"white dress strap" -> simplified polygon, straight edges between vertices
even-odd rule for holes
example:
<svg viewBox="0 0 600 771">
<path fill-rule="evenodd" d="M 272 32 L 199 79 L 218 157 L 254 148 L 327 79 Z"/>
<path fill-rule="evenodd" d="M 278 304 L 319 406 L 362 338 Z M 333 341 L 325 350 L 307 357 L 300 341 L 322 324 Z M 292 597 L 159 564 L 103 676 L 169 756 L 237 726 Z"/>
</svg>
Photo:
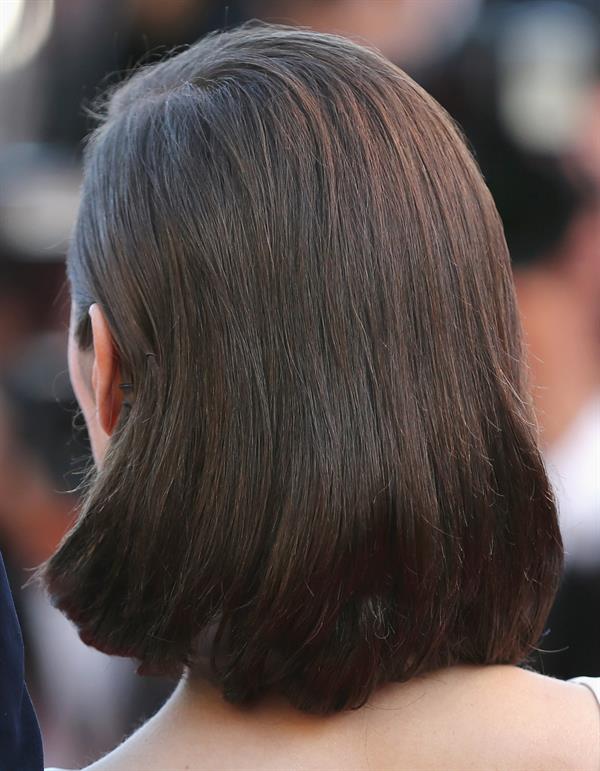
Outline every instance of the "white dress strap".
<svg viewBox="0 0 600 771">
<path fill-rule="evenodd" d="M 582 685 L 590 690 L 596 699 L 600 711 L 600 677 L 588 677 L 582 676 L 574 678 L 569 681 L 578 684 Z M 599 728 L 598 735 L 600 742 L 600 719 L 598 724 Z"/>
<path fill-rule="evenodd" d="M 583 685 L 589 689 L 594 695 L 597 701 L 600 709 L 600 677 L 586 677 L 582 676 L 571 679 L 570 682 L 577 683 Z"/>
</svg>

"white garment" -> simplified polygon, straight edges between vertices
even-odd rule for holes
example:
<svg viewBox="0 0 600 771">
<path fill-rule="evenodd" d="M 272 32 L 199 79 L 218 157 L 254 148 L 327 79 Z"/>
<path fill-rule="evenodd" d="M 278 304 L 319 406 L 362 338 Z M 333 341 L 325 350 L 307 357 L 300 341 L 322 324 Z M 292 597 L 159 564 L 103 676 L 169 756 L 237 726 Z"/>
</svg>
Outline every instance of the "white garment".
<svg viewBox="0 0 600 771">
<path fill-rule="evenodd" d="M 588 677 L 583 676 L 571 679 L 570 682 L 578 683 L 585 686 L 592 692 L 596 699 L 600 709 L 600 677 Z"/>
<path fill-rule="evenodd" d="M 561 529 L 565 550 L 566 567 L 581 570 L 600 569 L 600 393 L 585 405 L 562 438 L 548 449 L 545 459 L 550 479 L 557 499 Z"/>
<path fill-rule="evenodd" d="M 600 677 L 584 677 L 573 678 L 570 682 L 581 684 L 590 690 L 596 699 L 600 711 Z M 598 735 L 600 739 L 600 715 L 599 713 L 598 731 Z"/>
</svg>

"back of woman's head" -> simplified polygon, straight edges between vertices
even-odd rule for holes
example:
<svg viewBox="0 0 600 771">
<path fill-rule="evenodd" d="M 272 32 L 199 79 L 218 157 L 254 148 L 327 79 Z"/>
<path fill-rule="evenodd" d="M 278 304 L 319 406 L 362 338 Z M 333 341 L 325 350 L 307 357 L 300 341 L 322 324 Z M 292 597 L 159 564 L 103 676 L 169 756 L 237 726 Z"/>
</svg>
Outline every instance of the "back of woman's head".
<svg viewBox="0 0 600 771">
<path fill-rule="evenodd" d="M 377 685 L 459 662 L 522 662 L 537 641 L 554 593 L 562 557 L 556 517 L 536 442 L 524 381 L 519 327 L 502 227 L 480 174 L 447 114 L 406 75 L 377 54 L 341 38 L 279 27 L 251 26 L 207 38 L 172 59 L 140 71 L 115 92 L 87 150 L 83 198 L 69 261 L 76 336 L 82 349 L 91 346 L 88 306 L 98 302 L 109 322 L 124 379 L 133 384 L 101 468 L 91 481 L 77 524 L 45 569 L 55 601 L 79 626 L 83 639 L 106 651 L 139 658 L 150 671 L 171 671 L 196 662 L 199 640 L 211 630 L 214 676 L 231 702 L 248 703 L 275 689 L 301 709 L 322 713 L 362 704 Z"/>
</svg>

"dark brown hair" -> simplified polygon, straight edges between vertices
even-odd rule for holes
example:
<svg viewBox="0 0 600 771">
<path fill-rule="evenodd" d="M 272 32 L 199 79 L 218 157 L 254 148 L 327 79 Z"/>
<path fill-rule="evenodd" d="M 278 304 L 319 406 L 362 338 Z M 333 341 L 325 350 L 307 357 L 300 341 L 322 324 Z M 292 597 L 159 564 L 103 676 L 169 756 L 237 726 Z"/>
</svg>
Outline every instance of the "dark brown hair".
<svg viewBox="0 0 600 771">
<path fill-rule="evenodd" d="M 131 409 L 123 410 L 104 463 L 87 490 L 80 518 L 45 569 L 54 601 L 78 624 L 83 639 L 105 651 L 137 657 L 153 672 L 193 665 L 201 633 L 214 628 L 212 673 L 231 702 L 250 703 L 272 688 L 302 710 L 324 713 L 363 704 L 377 685 L 457 663 L 523 662 L 538 639 L 556 588 L 562 556 L 555 509 L 538 449 L 523 369 L 520 332 L 505 241 L 495 207 L 473 160 L 448 116 L 419 86 L 378 54 L 338 37 L 282 27 L 254 25 L 206 38 L 173 58 L 138 72 L 111 96 L 105 119 L 88 143 L 83 198 L 69 261 L 79 344 L 89 346 L 88 306 L 99 302 L 111 327 L 125 378 L 132 381 Z"/>
</svg>

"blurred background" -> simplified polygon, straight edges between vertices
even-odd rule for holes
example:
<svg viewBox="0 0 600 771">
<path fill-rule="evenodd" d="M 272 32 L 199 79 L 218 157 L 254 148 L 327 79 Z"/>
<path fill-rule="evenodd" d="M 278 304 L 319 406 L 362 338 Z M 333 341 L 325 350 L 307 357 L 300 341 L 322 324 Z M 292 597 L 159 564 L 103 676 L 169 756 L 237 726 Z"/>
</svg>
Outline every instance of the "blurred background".
<svg viewBox="0 0 600 771">
<path fill-rule="evenodd" d="M 77 513 L 77 483 L 89 460 L 88 442 L 69 387 L 66 360 L 68 293 L 64 285 L 64 255 L 78 203 L 82 141 L 93 125 L 88 111 L 96 96 L 139 64 L 149 62 L 210 32 L 254 17 L 338 32 L 375 45 L 430 90 L 462 126 L 500 209 L 511 251 L 532 376 L 532 385 L 546 459 L 557 494 L 567 555 L 565 577 L 534 666 L 554 676 L 600 675 L 600 0 L 230 0 L 0 0 L 0 543 L 9 571 L 25 637 L 29 686 L 43 729 L 47 764 L 72 767 L 92 761 L 159 706 L 171 690 L 171 682 L 137 676 L 135 662 L 109 658 L 84 646 L 70 626 L 35 586 L 25 586 L 32 568 L 49 556 Z"/>
</svg>

